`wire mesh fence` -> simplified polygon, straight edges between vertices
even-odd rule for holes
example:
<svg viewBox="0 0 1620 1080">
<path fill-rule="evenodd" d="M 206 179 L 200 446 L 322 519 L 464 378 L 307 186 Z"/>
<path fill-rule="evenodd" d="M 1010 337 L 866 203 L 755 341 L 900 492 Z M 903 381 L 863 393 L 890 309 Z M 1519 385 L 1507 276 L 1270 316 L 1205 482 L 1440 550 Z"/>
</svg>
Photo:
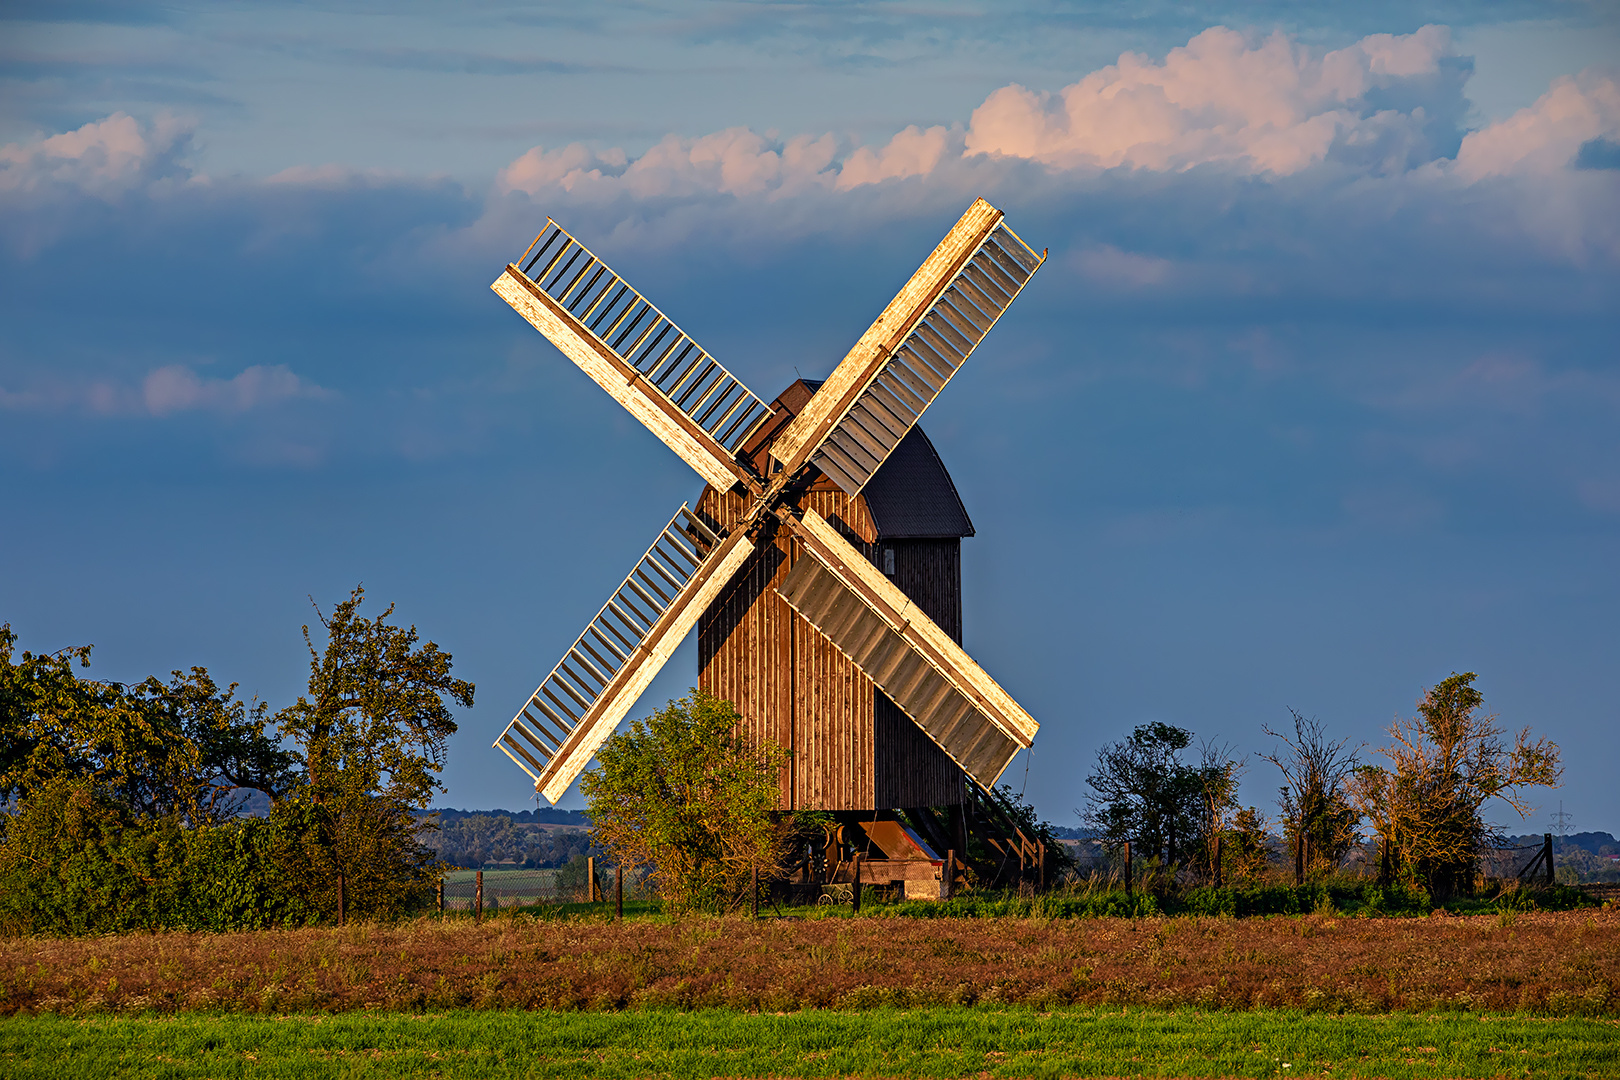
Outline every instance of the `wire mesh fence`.
<svg viewBox="0 0 1620 1080">
<path fill-rule="evenodd" d="M 496 869 L 483 871 L 483 907 L 486 912 L 509 908 L 542 904 L 587 902 L 591 899 L 587 881 L 577 873 L 570 875 L 562 869 Z M 476 904 L 478 870 L 451 870 L 444 874 L 444 910 L 449 911 L 473 911 Z M 598 896 L 603 895 L 599 873 Z M 609 890 L 612 883 L 609 870 Z"/>
<path fill-rule="evenodd" d="M 1543 852 L 1544 844 L 1537 844 L 1483 848 L 1480 853 L 1480 874 L 1487 879 L 1514 880 L 1524 874 Z"/>
</svg>

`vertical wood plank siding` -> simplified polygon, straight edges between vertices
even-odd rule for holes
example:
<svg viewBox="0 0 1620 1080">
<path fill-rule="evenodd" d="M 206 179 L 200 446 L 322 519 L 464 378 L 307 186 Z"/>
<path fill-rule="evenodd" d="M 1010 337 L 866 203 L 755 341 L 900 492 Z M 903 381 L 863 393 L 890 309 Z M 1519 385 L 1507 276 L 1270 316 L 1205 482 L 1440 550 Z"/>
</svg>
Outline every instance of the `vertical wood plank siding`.
<svg viewBox="0 0 1620 1080">
<path fill-rule="evenodd" d="M 791 809 L 850 810 L 956 804 L 963 800 L 962 775 L 958 767 L 860 673 L 849 660 L 780 598 L 773 588 L 802 555 L 796 541 L 782 533 L 764 537 L 730 590 L 722 594 L 699 620 L 699 688 L 734 702 L 751 737 L 772 739 L 794 752 L 783 777 L 783 805 Z M 876 531 L 863 497 L 851 498 L 828 482 L 819 482 L 797 502 L 830 520 L 858 550 L 882 569 L 883 547 L 895 548 L 895 581 L 956 641 L 961 637 L 960 552 L 958 539 L 866 542 Z M 699 516 L 722 528 L 733 528 L 745 505 L 742 496 L 706 488 L 697 506 Z"/>
</svg>

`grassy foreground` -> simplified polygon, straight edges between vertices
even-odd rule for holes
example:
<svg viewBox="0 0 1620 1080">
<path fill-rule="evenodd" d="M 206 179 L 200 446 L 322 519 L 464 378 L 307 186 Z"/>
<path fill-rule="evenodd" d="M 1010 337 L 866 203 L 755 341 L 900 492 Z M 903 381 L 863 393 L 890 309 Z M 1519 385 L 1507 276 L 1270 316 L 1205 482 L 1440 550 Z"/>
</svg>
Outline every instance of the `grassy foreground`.
<svg viewBox="0 0 1620 1080">
<path fill-rule="evenodd" d="M 17 1078 L 137 1075 L 159 1077 L 386 1077 L 426 1075 L 512 1077 L 1066 1076 L 1609 1077 L 1620 1075 L 1620 1025 L 1608 1020 L 1446 1015 L 1331 1016 L 1281 1011 L 1218 1013 L 1076 1009 L 1053 1011 L 941 1008 L 771 1015 L 730 1011 L 605 1013 L 493 1012 L 256 1016 L 194 1014 L 72 1020 L 54 1016 L 14 1017 L 0 1023 L 0 1074 Z"/>
<path fill-rule="evenodd" d="M 418 1014 L 476 1009 L 608 1010 L 729 1008 L 741 1012 L 1019 1006 L 1045 1010 L 1078 1006 L 1208 1010 L 1283 1009 L 1359 1014 L 1461 1012 L 1620 1019 L 1620 910 L 1410 919 L 1361 919 L 1317 915 L 1248 919 L 1201 917 L 1067 920 L 862 917 L 806 920 L 533 918 L 459 919 L 222 934 L 169 932 L 92 938 L 0 940 L 0 1014 L 299 1013 L 391 1012 Z"/>
</svg>

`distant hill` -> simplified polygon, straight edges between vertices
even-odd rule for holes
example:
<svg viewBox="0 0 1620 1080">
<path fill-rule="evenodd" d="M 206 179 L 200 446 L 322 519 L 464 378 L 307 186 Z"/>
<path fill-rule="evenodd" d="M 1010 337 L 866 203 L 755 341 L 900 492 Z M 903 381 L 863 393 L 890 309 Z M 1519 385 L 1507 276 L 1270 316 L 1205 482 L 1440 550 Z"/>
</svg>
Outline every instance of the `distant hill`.
<svg viewBox="0 0 1620 1080">
<path fill-rule="evenodd" d="M 465 810 L 449 808 L 437 808 L 422 812 L 418 816 L 438 815 L 440 822 L 447 824 L 475 816 L 507 817 L 515 824 L 539 824 L 572 826 L 580 828 L 589 828 L 592 822 L 583 811 L 558 809 L 554 807 L 546 807 L 536 810 L 511 811 L 504 809 L 480 810 Z"/>
</svg>

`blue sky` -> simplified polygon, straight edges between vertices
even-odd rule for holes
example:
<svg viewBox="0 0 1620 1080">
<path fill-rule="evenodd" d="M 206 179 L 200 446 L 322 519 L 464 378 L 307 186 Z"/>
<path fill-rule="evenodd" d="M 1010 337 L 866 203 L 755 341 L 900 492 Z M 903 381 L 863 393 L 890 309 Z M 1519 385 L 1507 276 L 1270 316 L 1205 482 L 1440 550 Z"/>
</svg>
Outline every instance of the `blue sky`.
<svg viewBox="0 0 1620 1080">
<path fill-rule="evenodd" d="M 442 645 L 479 692 L 451 748 L 446 805 L 527 805 L 528 781 L 488 744 L 671 513 L 701 483 L 487 289 L 552 213 L 767 399 L 795 377 L 825 375 L 975 194 L 989 198 L 1050 261 L 924 420 L 979 528 L 963 548 L 967 648 L 1044 724 L 1035 749 L 1006 773 L 1054 821 L 1071 824 L 1095 750 L 1139 723 L 1165 719 L 1254 755 L 1294 707 L 1373 752 L 1390 720 L 1452 670 L 1471 670 L 1506 728 L 1529 725 L 1564 746 L 1567 782 L 1523 829 L 1540 831 L 1560 798 L 1581 829 L 1620 827 L 1620 712 L 1609 686 L 1620 645 L 1620 26 L 1607 3 L 1341 4 L 885 4 L 377 5 L 9 3 L 0 24 L 0 455 L 9 496 L 0 520 L 0 615 L 32 650 L 94 643 L 97 675 L 127 679 L 198 663 L 279 707 L 306 677 L 299 626 L 358 582 Z M 695 680 L 690 642 L 643 699 L 641 713 Z M 1251 756 L 1243 797 L 1270 809 L 1278 776 Z"/>
</svg>

